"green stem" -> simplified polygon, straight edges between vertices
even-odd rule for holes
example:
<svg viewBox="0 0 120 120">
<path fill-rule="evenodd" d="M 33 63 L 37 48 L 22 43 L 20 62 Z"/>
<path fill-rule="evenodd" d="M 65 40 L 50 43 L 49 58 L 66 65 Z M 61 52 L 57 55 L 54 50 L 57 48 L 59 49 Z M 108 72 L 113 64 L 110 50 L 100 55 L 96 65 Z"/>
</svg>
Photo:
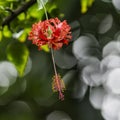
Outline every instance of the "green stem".
<svg viewBox="0 0 120 120">
<path fill-rule="evenodd" d="M 47 11 L 44 4 L 42 0 L 40 0 L 44 10 L 47 21 L 48 19 Z"/>
<path fill-rule="evenodd" d="M 51 52 L 53 65 L 55 74 L 55 76 L 57 76 L 57 72 L 55 62 L 53 50 L 51 47 Z"/>
<path fill-rule="evenodd" d="M 54 49 L 50 48 L 51 50 L 52 60 L 54 69 L 55 75 L 56 76 L 57 76 L 57 72 L 55 62 L 53 50 Z M 40 0 L 44 10 L 46 18 L 48 21 L 48 16 L 47 11 L 44 4 L 42 0 Z"/>
</svg>

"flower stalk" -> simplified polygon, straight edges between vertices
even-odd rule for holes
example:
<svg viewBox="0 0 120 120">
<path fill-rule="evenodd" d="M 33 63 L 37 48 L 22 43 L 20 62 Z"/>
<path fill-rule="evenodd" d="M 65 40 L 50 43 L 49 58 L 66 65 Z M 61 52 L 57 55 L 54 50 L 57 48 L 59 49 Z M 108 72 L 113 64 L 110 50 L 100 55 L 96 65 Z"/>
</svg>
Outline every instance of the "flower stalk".
<svg viewBox="0 0 120 120">
<path fill-rule="evenodd" d="M 53 77 L 52 88 L 54 92 L 57 92 L 58 90 L 59 94 L 59 99 L 64 100 L 64 96 L 63 93 L 65 89 L 65 86 L 63 80 L 62 80 L 60 75 L 58 75 L 56 68 L 54 57 L 53 49 L 51 48 L 52 61 L 53 63 L 54 71 L 55 75 Z"/>
</svg>

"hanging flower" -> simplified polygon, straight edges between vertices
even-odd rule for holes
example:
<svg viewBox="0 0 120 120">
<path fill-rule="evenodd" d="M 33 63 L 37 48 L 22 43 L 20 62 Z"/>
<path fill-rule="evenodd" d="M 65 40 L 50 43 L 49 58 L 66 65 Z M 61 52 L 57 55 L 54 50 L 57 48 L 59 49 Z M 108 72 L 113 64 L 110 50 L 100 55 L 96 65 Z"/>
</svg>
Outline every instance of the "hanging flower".
<svg viewBox="0 0 120 120">
<path fill-rule="evenodd" d="M 32 43 L 38 46 L 39 50 L 41 50 L 41 47 L 44 45 L 48 45 L 49 47 L 50 48 L 51 48 L 55 50 L 61 49 L 60 48 L 64 45 L 62 44 L 66 44 L 66 46 L 71 38 L 72 38 L 70 30 L 71 30 L 71 28 L 67 23 L 65 19 L 62 23 L 58 18 L 51 18 L 51 19 L 43 21 L 41 21 L 37 23 L 33 24 L 32 29 L 29 35 L 28 39 L 33 41 L 32 42 Z"/>
<path fill-rule="evenodd" d="M 71 28 L 67 23 L 65 19 L 62 23 L 58 18 L 52 18 L 50 19 L 48 21 L 48 19 L 44 21 L 41 21 L 37 23 L 33 24 L 31 32 L 29 34 L 28 39 L 32 41 L 32 43 L 36 45 L 37 47 L 38 45 L 38 49 L 41 50 L 44 45 L 46 45 L 50 48 L 51 48 L 52 59 L 54 68 L 55 75 L 54 75 L 52 84 L 52 88 L 54 92 L 58 92 L 59 94 L 59 99 L 64 100 L 64 95 L 63 93 L 65 89 L 65 86 L 63 80 L 62 80 L 60 75 L 58 74 L 56 69 L 54 57 L 53 53 L 53 49 L 56 50 L 60 49 L 65 43 L 67 45 L 72 37 L 71 34 L 70 29 L 71 31 Z"/>
</svg>

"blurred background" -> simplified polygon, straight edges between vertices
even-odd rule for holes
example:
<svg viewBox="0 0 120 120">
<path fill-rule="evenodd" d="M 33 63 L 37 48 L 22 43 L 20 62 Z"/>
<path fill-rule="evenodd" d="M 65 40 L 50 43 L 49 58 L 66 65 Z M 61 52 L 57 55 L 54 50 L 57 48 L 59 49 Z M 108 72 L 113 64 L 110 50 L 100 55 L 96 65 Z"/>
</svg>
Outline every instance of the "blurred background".
<svg viewBox="0 0 120 120">
<path fill-rule="evenodd" d="M 42 0 L 42 1 L 46 8 L 49 19 L 57 17 L 62 21 L 67 20 L 72 30 L 72 39 L 68 46 L 63 46 L 63 48 L 57 51 L 54 51 L 55 60 L 58 72 L 65 83 L 66 89 L 64 93 L 65 97 L 64 101 L 59 100 L 58 93 L 54 93 L 52 90 L 52 78 L 54 74 L 50 51 L 47 47 L 43 47 L 43 50 L 39 51 L 37 47 L 28 40 L 28 35 L 32 26 L 36 22 L 41 21 L 46 19 L 44 10 L 40 0 L 1 0 L 0 3 L 0 120 L 120 120 L 120 49 L 120 0 Z"/>
</svg>

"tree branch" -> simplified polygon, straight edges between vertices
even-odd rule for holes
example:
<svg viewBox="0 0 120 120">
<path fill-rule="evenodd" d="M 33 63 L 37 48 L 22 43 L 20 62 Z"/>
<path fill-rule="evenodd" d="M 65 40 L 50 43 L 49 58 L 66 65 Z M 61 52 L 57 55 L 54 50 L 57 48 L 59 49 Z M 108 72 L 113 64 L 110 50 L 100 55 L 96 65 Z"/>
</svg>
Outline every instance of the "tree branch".
<svg viewBox="0 0 120 120">
<path fill-rule="evenodd" d="M 5 19 L 2 23 L 2 27 L 6 25 L 10 25 L 10 22 L 14 20 L 20 13 L 24 12 L 31 6 L 35 3 L 36 3 L 36 0 L 29 0 L 31 1 L 27 2 L 17 9 L 13 11 L 11 15 L 5 18 Z"/>
</svg>

